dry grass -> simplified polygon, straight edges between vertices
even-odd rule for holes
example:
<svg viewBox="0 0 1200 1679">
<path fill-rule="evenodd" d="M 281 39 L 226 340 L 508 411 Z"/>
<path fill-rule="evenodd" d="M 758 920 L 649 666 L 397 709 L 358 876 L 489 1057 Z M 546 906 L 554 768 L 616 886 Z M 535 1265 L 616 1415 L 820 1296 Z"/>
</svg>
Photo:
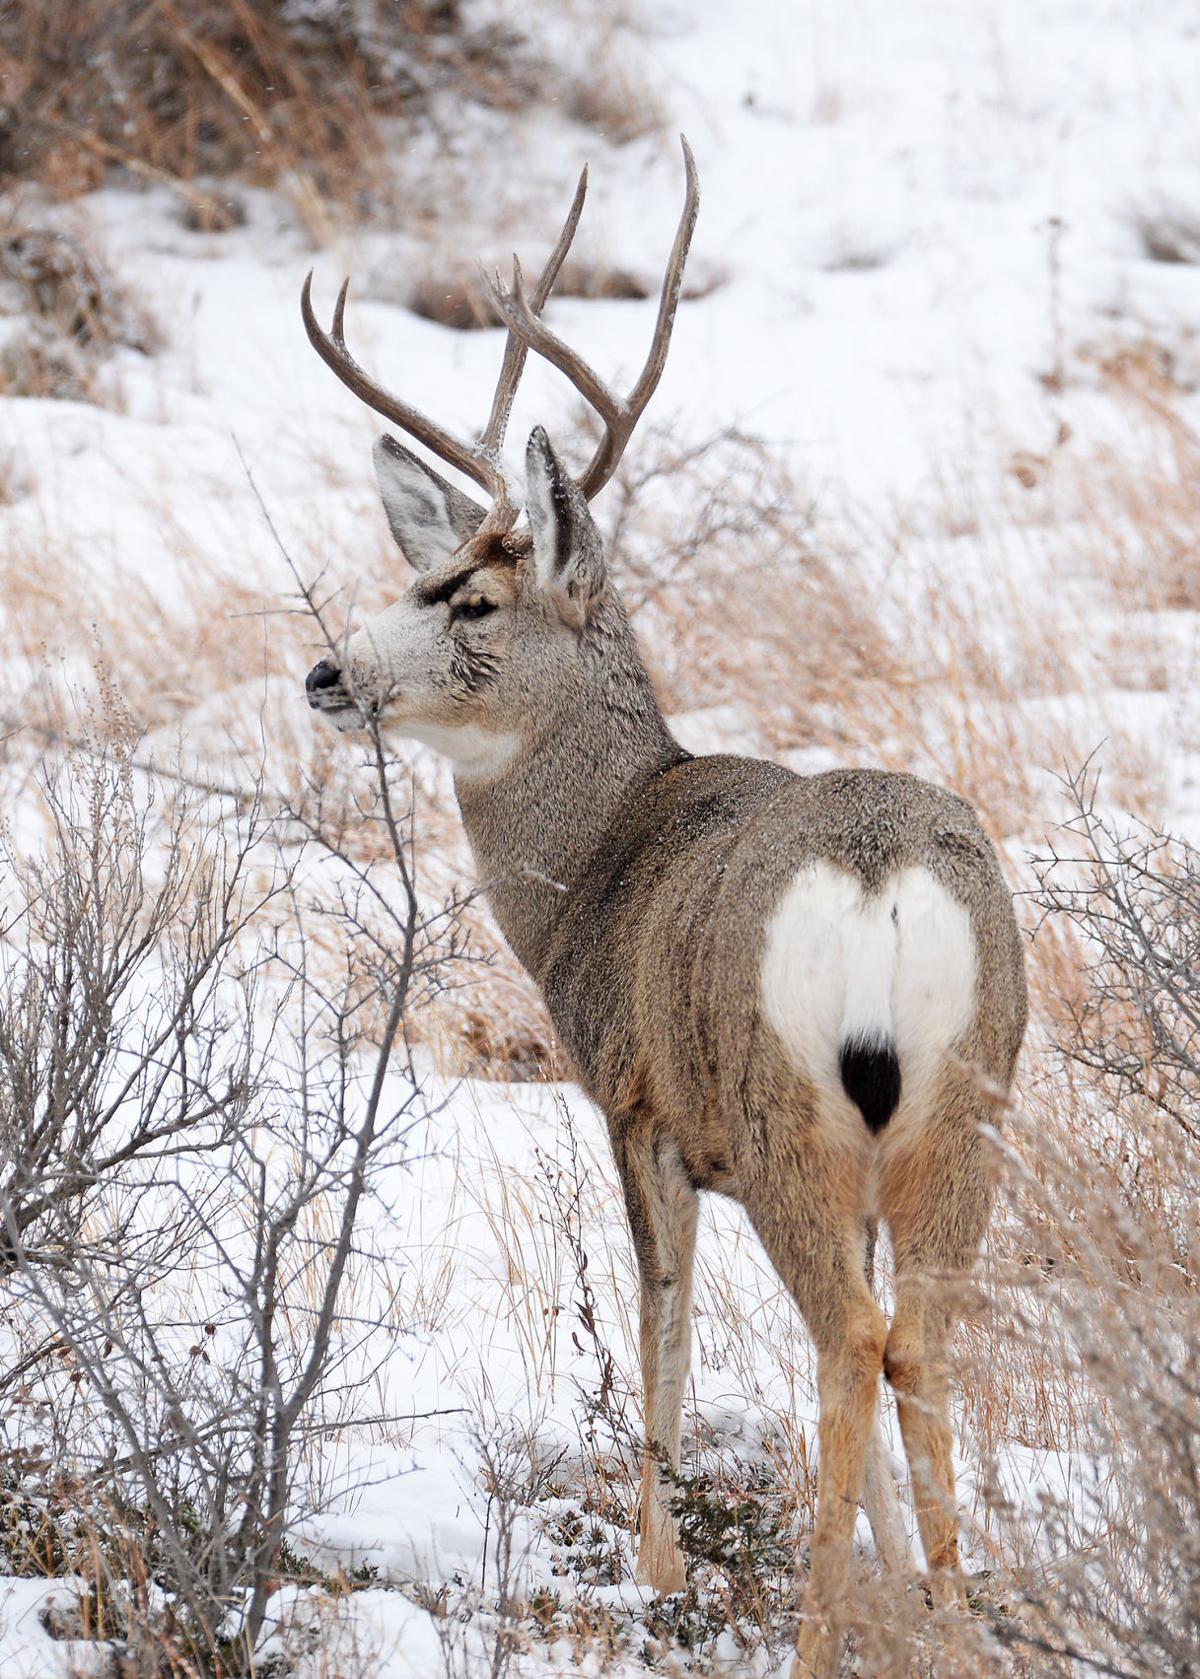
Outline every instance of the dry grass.
<svg viewBox="0 0 1200 1679">
<path fill-rule="evenodd" d="M 753 440 L 728 435 L 683 456 L 665 435 L 650 435 L 602 509 L 613 540 L 614 569 L 633 609 L 668 711 L 707 719 L 708 745 L 761 752 L 805 768 L 846 761 L 910 770 L 952 786 L 975 804 L 996 840 L 1034 846 L 1060 811 L 1053 773 L 1084 758 L 1105 738 L 1106 796 L 1155 820 L 1166 798 L 1158 758 L 1106 706 L 1085 703 L 1099 662 L 1089 624 L 1097 586 L 1107 590 L 1114 637 L 1136 621 L 1142 637 L 1161 645 L 1145 609 L 1176 604 L 1172 583 L 1194 487 L 1187 440 L 1144 356 L 1126 366 L 1150 369 L 1131 399 L 1149 407 L 1177 450 L 1156 493 L 1107 454 L 1091 465 L 1090 521 L 1082 527 L 1089 581 L 1080 598 L 1065 597 L 1054 579 L 1067 563 L 1078 568 L 1080 527 L 1024 530 L 1017 573 L 1007 546 L 1023 503 L 974 519 L 975 535 L 939 537 L 820 511 Z M 302 617 L 278 615 L 278 595 L 229 581 L 163 506 L 156 516 L 179 579 L 166 601 L 137 578 L 89 564 L 85 611 L 78 611 L 81 555 L 58 553 L 39 538 L 9 545 L 0 566 L 9 612 L 9 647 L 36 673 L 22 700 L 22 719 L 52 734 L 66 732 L 61 670 L 85 671 L 97 658 L 118 672 L 136 725 L 165 737 L 184 722 L 201 755 L 237 750 L 254 763 L 266 731 L 274 762 L 291 767 L 283 793 L 299 800 L 307 787 L 333 797 L 343 773 L 337 743 L 311 730 L 291 699 L 294 676 L 311 662 L 312 634 Z M 474 985 L 429 1015 L 423 1028 L 444 1070 L 522 1079 L 559 1073 L 551 1032 L 532 985 L 504 951 L 484 904 L 468 907 L 457 930 L 479 961 Z M 423 885 L 435 897 L 471 873 L 447 778 L 432 767 L 425 779 Z M 360 617 L 382 605 L 386 592 L 361 581 L 389 573 L 387 554 L 345 556 L 347 593 Z M 1069 985 L 1071 956 L 1041 945 L 1032 972 L 1035 994 L 1049 1002 Z M 1094 493 L 1098 474 L 1124 501 L 1100 538 L 1105 499 Z M 1155 691 L 1155 676 L 1143 668 L 1122 671 L 1119 687 Z M 299 562 L 314 574 L 327 562 L 319 533 Z M 964 496 L 946 512 L 957 531 Z M 375 842 L 364 832 L 349 843 L 367 849 Z M 131 601 L 140 633 L 128 635 Z"/>
<path fill-rule="evenodd" d="M 14 213 L 0 232 L 0 317 L 12 317 L 19 323 L 0 349 L 0 396 L 101 401 L 100 369 L 108 354 L 119 346 L 150 355 L 159 345 L 159 331 L 148 309 L 107 269 L 83 232 L 27 223 Z"/>
<path fill-rule="evenodd" d="M 649 467 L 621 486 L 631 508 L 657 479 L 681 486 L 644 519 L 619 504 L 612 515 L 619 577 L 632 600 L 669 711 L 733 708 L 746 745 L 786 761 L 867 763 L 917 773 L 953 787 L 978 808 L 995 839 L 1036 838 L 1056 810 L 1051 774 L 1083 759 L 1105 735 L 1113 798 L 1150 815 L 1160 810 L 1164 794 L 1153 757 L 1111 717 L 1076 703 L 1095 687 L 1094 601 L 1085 593 L 1064 600 L 1054 575 L 1075 552 L 1071 536 L 1020 529 L 1021 503 L 1002 504 L 966 539 L 954 529 L 946 537 L 917 534 L 902 518 L 882 527 L 856 513 L 819 516 L 802 490 L 750 440 L 724 437 L 686 460 L 661 440 Z M 1141 541 L 1174 515 L 1147 497 L 1141 513 Z"/>
<path fill-rule="evenodd" d="M 476 272 L 452 265 L 437 272 L 417 272 L 408 283 L 404 294 L 405 306 L 417 315 L 459 331 L 488 330 L 503 324 Z M 605 263 L 578 259 L 566 261 L 553 289 L 557 299 L 570 298 L 640 300 L 649 296 L 655 282 L 644 275 Z M 696 296 L 695 291 L 683 295 Z"/>
<path fill-rule="evenodd" d="M 1190 370 L 1181 366 L 1178 357 L 1152 342 L 1140 340 L 1096 356 L 1096 366 L 1105 391 L 1115 401 L 1125 435 L 1121 444 L 1102 449 L 1087 463 L 1079 485 L 1086 532 L 1086 558 L 1114 590 L 1121 610 L 1127 615 L 1200 610 L 1200 436 L 1180 411 L 1179 399 L 1194 388 L 1196 351 L 1193 345 Z M 1130 454 L 1136 458 L 1137 470 L 1130 470 Z"/>
<path fill-rule="evenodd" d="M 511 108 L 531 92 L 531 68 L 522 62 L 519 39 L 494 27 L 478 30 L 468 25 L 454 0 L 376 0 L 364 7 L 288 7 L 275 0 L 250 0 L 182 6 L 171 0 L 53 0 L 22 0 L 6 8 L 0 26 L 0 63 L 7 86 L 5 126 L 0 133 L 0 175 L 35 178 L 65 197 L 99 186 L 113 167 L 176 187 L 196 225 L 218 228 L 228 220 L 228 189 L 214 184 L 234 177 L 284 185 L 319 232 L 326 198 L 349 204 L 383 186 L 380 117 L 424 114 L 433 92 L 453 85 L 461 97 Z"/>
<path fill-rule="evenodd" d="M 366 4 L 292 5 L 270 0 L 16 0 L 0 12 L 0 76 L 6 91 L 0 123 L 0 183 L 34 180 L 60 199 L 95 189 L 113 175 L 166 185 L 178 195 L 185 226 L 215 233 L 239 224 L 243 214 L 233 181 L 276 186 L 289 196 L 315 237 L 329 237 L 332 207 L 367 216 L 391 199 L 397 123 L 409 137 L 473 106 L 511 113 L 552 102 L 618 143 L 643 136 L 662 122 L 657 102 L 615 48 L 625 20 L 576 21 L 589 42 L 578 69 L 561 68 L 554 22 L 527 11 L 518 22 L 477 20 L 458 0 L 366 0 Z"/>
</svg>

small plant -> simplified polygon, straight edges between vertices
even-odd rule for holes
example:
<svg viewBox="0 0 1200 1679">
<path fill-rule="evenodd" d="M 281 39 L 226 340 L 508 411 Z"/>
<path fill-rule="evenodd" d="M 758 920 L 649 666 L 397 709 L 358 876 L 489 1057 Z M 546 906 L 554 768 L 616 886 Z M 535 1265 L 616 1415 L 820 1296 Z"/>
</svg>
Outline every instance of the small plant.
<svg viewBox="0 0 1200 1679">
<path fill-rule="evenodd" d="M 572 1577 L 579 1586 L 588 1587 L 618 1586 L 627 1578 L 629 1557 L 627 1534 L 628 1522 L 617 1525 L 578 1505 L 573 1505 L 552 1519 L 546 1526 L 546 1536 L 555 1553 L 554 1572 Z"/>
<path fill-rule="evenodd" d="M 773 1486 L 766 1467 L 753 1470 L 747 1484 L 724 1491 L 709 1474 L 674 1477 L 676 1492 L 670 1506 L 680 1522 L 680 1540 L 689 1557 L 724 1570 L 735 1584 L 751 1586 L 773 1574 L 791 1571 L 794 1552 L 788 1529 L 778 1509 L 767 1500 Z"/>
</svg>

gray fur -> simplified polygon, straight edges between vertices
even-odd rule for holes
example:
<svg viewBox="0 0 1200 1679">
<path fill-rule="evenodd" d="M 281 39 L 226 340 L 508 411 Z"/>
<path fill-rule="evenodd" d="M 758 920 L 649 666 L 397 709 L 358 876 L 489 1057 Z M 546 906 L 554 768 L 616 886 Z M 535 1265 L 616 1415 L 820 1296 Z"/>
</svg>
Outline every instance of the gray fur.
<svg viewBox="0 0 1200 1679">
<path fill-rule="evenodd" d="M 398 732 L 469 727 L 476 751 L 455 778 L 464 823 L 503 935 L 538 984 L 582 1085 L 605 1114 L 642 1276 L 642 1349 L 648 1440 L 677 1464 L 697 1191 L 713 1188 L 742 1202 L 806 1319 L 818 1349 L 823 1483 L 796 1675 L 830 1679 L 839 1649 L 854 1512 L 865 1479 L 882 1552 L 895 1556 L 895 1515 L 883 1492 L 873 1418 L 880 1370 L 895 1385 L 926 1553 L 940 1580 L 952 1580 L 958 1563 L 944 1357 L 954 1313 L 930 1279 L 970 1270 L 993 1197 L 984 1125 L 995 1122 L 1012 1076 L 1027 1017 L 1022 949 L 1007 888 L 992 847 L 968 805 L 954 794 L 904 774 L 850 768 L 804 778 L 770 762 L 731 756 L 691 757 L 670 734 L 586 507 L 541 433 L 530 442 L 532 541 L 480 539 L 413 586 L 395 624 L 351 639 L 355 693 L 382 694 L 380 718 Z M 763 1015 L 759 985 L 768 924 L 798 871 L 819 860 L 853 875 L 870 895 L 903 868 L 925 869 L 969 915 L 977 958 L 973 1014 L 918 1112 L 885 1126 L 878 1140 L 855 1130 L 787 1051 Z M 681 1585 L 684 1565 L 652 1450 L 643 1487 L 640 1576 L 664 1591 Z M 897 1264 L 896 1309 L 890 1327 L 872 1299 L 863 1269 L 863 1220 L 875 1209 L 889 1225 Z M 456 629 L 452 601 L 482 591 L 502 604 L 479 624 Z M 515 743 L 492 762 L 477 744 L 492 737 Z M 373 645 L 395 648 L 390 669 L 371 667 Z M 866 1206 L 868 1181 L 878 1184 L 878 1209 Z"/>
</svg>

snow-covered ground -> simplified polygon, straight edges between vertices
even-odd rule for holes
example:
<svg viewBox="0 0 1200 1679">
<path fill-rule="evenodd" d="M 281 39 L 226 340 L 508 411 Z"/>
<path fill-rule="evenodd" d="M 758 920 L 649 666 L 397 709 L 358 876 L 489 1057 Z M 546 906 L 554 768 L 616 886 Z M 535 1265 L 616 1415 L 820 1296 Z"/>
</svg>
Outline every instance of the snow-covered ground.
<svg viewBox="0 0 1200 1679">
<path fill-rule="evenodd" d="M 1101 364 L 1123 347 L 1150 343 L 1170 358 L 1173 412 L 1199 424 L 1196 262 L 1154 260 L 1142 224 L 1180 218 L 1198 232 L 1200 24 L 1186 0 L 846 1 L 783 6 L 776 0 L 679 0 L 633 11 L 618 48 L 664 108 L 663 131 L 619 147 L 566 118 L 482 116 L 396 158 L 419 215 L 315 250 L 284 196 L 247 191 L 248 224 L 220 235 L 185 231 L 166 192 L 106 190 L 68 210 L 159 320 L 165 343 L 153 357 L 120 350 L 101 374 L 111 405 L 0 400 L 0 455 L 15 493 L 0 509 L 0 546 L 14 614 L 6 655 L 5 728 L 20 727 L 23 691 L 65 679 L 86 685 L 94 656 L 138 644 L 135 711 L 153 751 L 183 748 L 216 776 L 237 773 L 247 722 L 276 764 L 314 750 L 302 691 L 307 633 L 274 616 L 295 591 L 245 469 L 302 572 L 340 587 L 334 615 L 383 598 L 402 581 L 371 480 L 369 444 L 380 427 L 311 353 L 299 319 L 299 284 L 313 265 L 318 310 L 328 314 L 342 273 L 355 272 L 347 331 L 359 357 L 412 402 L 465 434 L 483 422 L 500 353 L 498 332 L 451 332 L 405 310 L 405 273 L 521 250 L 530 269 L 554 231 L 584 158 L 592 168 L 581 250 L 657 282 L 682 197 L 676 130 L 686 130 L 699 164 L 703 203 L 691 262 L 698 295 L 684 302 L 653 416 L 685 444 L 732 425 L 764 439 L 831 531 L 905 529 L 911 541 L 893 560 L 897 598 L 928 561 L 967 602 L 990 590 L 1008 604 L 998 637 L 1036 620 L 1086 686 L 1020 694 L 1037 712 L 1042 771 L 1107 738 L 1151 764 L 1156 817 L 1187 824 L 1200 818 L 1200 619 L 1189 607 L 1145 613 L 1137 669 L 1104 662 L 1116 608 L 1084 560 L 1090 463 L 1108 447 L 1154 453 Z M 468 1625 L 457 1655 L 415 1589 L 449 1583 L 454 1603 L 495 1589 L 494 1502 L 480 1486 L 480 1440 L 535 1438 L 568 1507 L 588 1460 L 623 1447 L 593 1416 L 606 1348 L 621 1392 L 635 1391 L 636 1299 L 619 1198 L 597 1118 L 569 1089 L 460 1082 L 393 1197 L 386 1234 L 410 1330 L 371 1409 L 445 1414 L 333 1441 L 322 1477 L 337 1492 L 301 1536 L 316 1561 L 377 1569 L 381 1588 L 360 1593 L 338 1637 L 381 1679 L 484 1670 L 489 1621 Z M 690 1423 L 709 1448 L 748 1460 L 769 1450 L 799 1487 L 815 1444 L 812 1359 L 788 1301 L 737 1214 L 714 1204 L 704 1218 Z M 655 303 L 569 299 L 551 306 L 553 326 L 616 383 L 633 379 L 651 335 Z M 629 1582 L 587 1583 L 553 1526 L 556 1492 L 519 1517 L 515 1544 L 522 1581 L 637 1618 L 645 1596 Z M 4 1679 L 63 1672 L 60 1647 L 33 1635 L 35 1588 L 16 1583 L 0 1617 Z M 572 437 L 575 404 L 556 374 L 531 364 L 510 426 L 514 464 L 532 422 Z M 556 1173 L 572 1171 L 565 1107 L 584 1163 L 576 1248 L 565 1240 Z M 1014 1448 L 1008 1459 L 1016 1482 L 1072 1482 L 1071 1463 Z M 739 719 L 717 711 L 689 719 L 690 745 L 729 740 Z M 576 1670 L 566 1640 L 522 1657 L 530 1673 Z M 1005 836 L 1015 868 L 1053 801 Z M 711 1671 L 750 1671 L 729 1642 L 707 1647 Z M 596 1297 L 596 1336 L 581 1319 L 580 1252 Z M 977 1517 L 970 1438 L 961 1463 L 967 1523 Z M 605 1671 L 641 1671 L 633 1643 Z M 616 1528 L 603 1539 L 629 1563 L 629 1539 Z"/>
</svg>

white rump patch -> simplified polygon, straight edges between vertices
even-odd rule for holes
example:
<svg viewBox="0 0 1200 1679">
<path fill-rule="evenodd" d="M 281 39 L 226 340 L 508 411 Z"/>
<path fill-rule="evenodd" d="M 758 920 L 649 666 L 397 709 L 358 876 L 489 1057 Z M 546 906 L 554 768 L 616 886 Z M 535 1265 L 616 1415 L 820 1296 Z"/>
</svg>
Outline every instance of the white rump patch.
<svg viewBox="0 0 1200 1679">
<path fill-rule="evenodd" d="M 892 992 L 893 1035 L 901 1065 L 902 1077 L 914 1091 L 936 1076 L 938 1065 L 966 1029 L 974 1011 L 977 962 L 974 935 L 968 911 L 926 870 L 913 868 L 897 877 L 894 894 L 898 928 L 897 960 Z"/>
<path fill-rule="evenodd" d="M 968 913 L 926 869 L 912 867 L 896 873 L 877 894 L 866 895 L 857 877 L 822 860 L 799 871 L 769 922 L 761 971 L 761 994 L 765 1016 L 809 1079 L 842 1094 L 839 1060 L 842 1044 L 855 1039 L 868 1044 L 894 1043 L 906 1098 L 918 1092 L 970 1022 L 974 1001 L 976 964 L 974 938 Z"/>
</svg>

